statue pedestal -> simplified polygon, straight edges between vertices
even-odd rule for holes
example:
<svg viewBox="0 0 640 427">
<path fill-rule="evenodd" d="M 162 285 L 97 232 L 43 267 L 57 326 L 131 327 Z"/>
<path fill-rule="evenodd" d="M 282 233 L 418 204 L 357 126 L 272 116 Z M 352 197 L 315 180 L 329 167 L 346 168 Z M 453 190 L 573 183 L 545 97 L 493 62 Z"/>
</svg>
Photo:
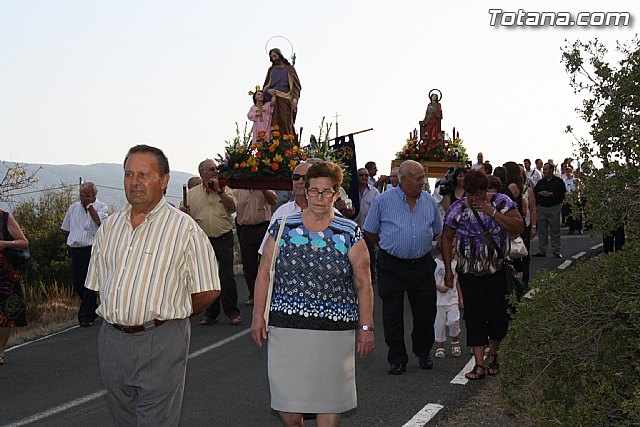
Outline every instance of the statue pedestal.
<svg viewBox="0 0 640 427">
<path fill-rule="evenodd" d="M 449 162 L 441 161 L 443 162 L 431 161 L 420 161 L 419 163 L 423 166 L 425 173 L 425 177 L 430 178 L 434 178 L 439 179 L 444 177 L 449 167 L 453 167 L 454 169 L 465 165 L 461 162 Z M 393 160 L 391 166 L 392 168 L 399 167 L 404 160 Z"/>
</svg>

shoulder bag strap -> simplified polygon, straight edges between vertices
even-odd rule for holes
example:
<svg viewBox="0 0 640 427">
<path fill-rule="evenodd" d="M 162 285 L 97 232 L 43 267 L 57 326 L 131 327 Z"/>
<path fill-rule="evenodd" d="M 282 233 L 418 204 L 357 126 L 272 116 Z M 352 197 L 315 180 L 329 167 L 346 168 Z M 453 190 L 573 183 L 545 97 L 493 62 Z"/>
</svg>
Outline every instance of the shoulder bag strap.
<svg viewBox="0 0 640 427">
<path fill-rule="evenodd" d="M 264 313 L 263 315 L 268 328 L 271 301 L 273 289 L 275 278 L 275 266 L 276 260 L 279 254 L 279 243 L 283 232 L 284 226 L 286 222 L 287 217 L 286 215 L 281 218 L 279 230 L 275 242 L 270 266 L 269 275 L 270 278 L 267 291 L 266 301 Z"/>
<path fill-rule="evenodd" d="M 470 208 L 475 216 L 479 224 L 482 229 L 484 234 L 488 241 L 488 245 L 492 248 L 497 255 L 501 255 L 500 254 L 493 238 L 483 221 L 481 219 L 478 213 L 474 208 L 470 206 Z"/>
</svg>

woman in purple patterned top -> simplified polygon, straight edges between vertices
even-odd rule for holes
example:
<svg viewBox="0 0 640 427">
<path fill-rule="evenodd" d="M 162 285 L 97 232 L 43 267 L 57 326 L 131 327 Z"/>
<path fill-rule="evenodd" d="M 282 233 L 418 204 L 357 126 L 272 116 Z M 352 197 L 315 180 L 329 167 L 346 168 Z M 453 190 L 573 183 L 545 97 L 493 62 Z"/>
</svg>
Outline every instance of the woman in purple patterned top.
<svg viewBox="0 0 640 427">
<path fill-rule="evenodd" d="M 453 287 L 453 275 L 450 258 L 452 242 L 455 236 L 459 256 L 457 266 L 458 275 L 465 304 L 464 318 L 467 331 L 467 345 L 473 348 L 476 364 L 472 371 L 467 373 L 466 378 L 473 380 L 485 378 L 484 350 L 488 337 L 491 353 L 487 370 L 490 375 L 498 375 L 499 369 L 498 352 L 501 340 L 506 336 L 509 318 L 507 311 L 508 305 L 505 296 L 505 279 L 502 267 L 502 261 L 509 249 L 509 234 L 522 232 L 523 222 L 516 205 L 509 197 L 498 193 L 487 196 L 488 178 L 481 170 L 471 170 L 464 176 L 464 189 L 467 196 L 456 202 L 448 209 L 445 215 L 442 243 L 442 250 L 445 269 L 445 285 Z M 475 215 L 474 210 L 490 234 L 487 236 Z"/>
</svg>

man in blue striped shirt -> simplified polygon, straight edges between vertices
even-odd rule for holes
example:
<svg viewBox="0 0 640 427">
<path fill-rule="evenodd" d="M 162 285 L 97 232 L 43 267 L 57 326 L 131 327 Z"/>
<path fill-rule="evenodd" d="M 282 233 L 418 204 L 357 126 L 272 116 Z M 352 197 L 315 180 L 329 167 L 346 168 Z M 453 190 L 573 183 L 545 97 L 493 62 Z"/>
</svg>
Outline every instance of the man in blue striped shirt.
<svg viewBox="0 0 640 427">
<path fill-rule="evenodd" d="M 429 354 L 434 341 L 434 323 L 436 315 L 436 295 L 434 275 L 434 262 L 430 254 L 433 239 L 442 232 L 442 225 L 435 200 L 426 192 L 422 190 L 425 176 L 423 167 L 416 161 L 404 161 L 398 171 L 400 186 L 383 193 L 374 199 L 363 227 L 366 236 L 380 248 L 377 262 L 378 276 L 378 291 L 383 303 L 383 323 L 386 343 L 389 347 L 387 359 L 390 365 L 389 374 L 398 375 L 405 373 L 408 356 L 404 340 L 403 306 L 405 291 L 409 299 L 413 315 L 412 351 L 419 359 L 419 366 L 423 369 L 430 369 L 434 366 Z"/>
</svg>

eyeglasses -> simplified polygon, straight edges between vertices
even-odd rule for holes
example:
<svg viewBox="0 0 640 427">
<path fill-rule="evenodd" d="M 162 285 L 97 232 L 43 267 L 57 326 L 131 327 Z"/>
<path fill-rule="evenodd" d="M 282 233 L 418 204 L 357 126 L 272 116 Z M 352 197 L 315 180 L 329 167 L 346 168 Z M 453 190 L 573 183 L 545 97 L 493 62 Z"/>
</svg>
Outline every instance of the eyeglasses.
<svg viewBox="0 0 640 427">
<path fill-rule="evenodd" d="M 357 175 L 361 177 L 370 176 L 368 174 L 361 173 L 359 174 Z"/>
<path fill-rule="evenodd" d="M 305 175 L 297 174 L 293 173 L 295 174 L 292 174 L 292 180 L 295 181 L 300 180 L 298 179 L 303 179 L 304 182 L 305 178 Z"/>
<path fill-rule="evenodd" d="M 322 191 L 320 191 L 316 188 L 310 188 L 308 189 L 307 190 L 307 195 L 314 198 L 322 196 L 322 198 L 332 198 L 336 193 L 337 192 L 331 189 L 327 189 Z"/>
</svg>

